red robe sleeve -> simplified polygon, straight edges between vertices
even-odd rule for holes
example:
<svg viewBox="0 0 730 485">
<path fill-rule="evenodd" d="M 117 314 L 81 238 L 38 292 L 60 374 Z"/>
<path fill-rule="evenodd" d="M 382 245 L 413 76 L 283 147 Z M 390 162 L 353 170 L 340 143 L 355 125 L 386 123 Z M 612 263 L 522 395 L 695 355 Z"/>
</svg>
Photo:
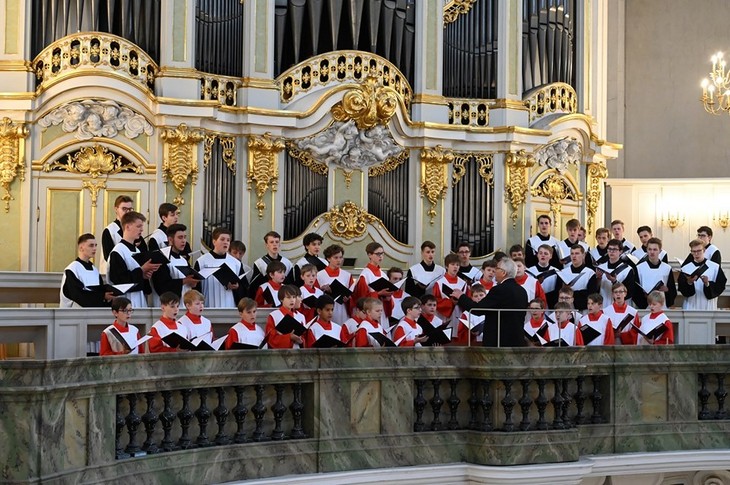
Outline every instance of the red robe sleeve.
<svg viewBox="0 0 730 485">
<path fill-rule="evenodd" d="M 608 319 L 608 321 L 605 332 L 603 345 L 614 345 L 615 341 L 615 336 L 614 332 L 613 325 L 610 319 Z"/>
<path fill-rule="evenodd" d="M 440 284 L 436 284 L 433 288 L 433 295 L 437 300 L 437 312 L 442 315 L 448 318 L 452 315 L 455 305 L 454 301 L 447 297 L 442 294 Z"/>
<path fill-rule="evenodd" d="M 393 338 L 394 343 L 400 339 L 405 336 L 405 331 L 401 325 L 396 328 Z M 400 347 L 411 347 L 415 345 L 415 340 L 404 339 L 397 345 Z"/>
<path fill-rule="evenodd" d="M 545 308 L 548 308 L 548 305 L 546 295 L 542 286 L 540 282 L 536 282 L 535 297 L 540 299 L 544 302 Z"/>
<path fill-rule="evenodd" d="M 275 325 L 273 317 L 270 314 L 267 318 L 267 322 L 265 332 L 269 348 L 276 349 L 284 349 L 293 348 L 293 343 L 289 335 L 289 334 L 284 335 L 278 332 Z"/>
<path fill-rule="evenodd" d="M 263 291 L 261 287 L 259 287 L 256 292 L 255 298 L 258 308 L 271 308 L 271 304 L 268 303 L 265 299 L 263 295 Z"/>
<path fill-rule="evenodd" d="M 638 333 L 634 327 L 632 326 L 630 330 L 619 334 L 619 338 L 623 346 L 624 345 L 636 345 L 638 338 Z M 633 325 L 640 326 L 640 322 L 638 316 L 638 312 L 634 319 Z"/>
<path fill-rule="evenodd" d="M 153 337 L 148 341 L 149 345 L 149 349 L 150 353 L 176 352 L 180 349 L 177 348 L 165 346 L 163 342 L 158 333 L 156 328 L 152 328 L 149 334 Z"/>
<path fill-rule="evenodd" d="M 362 328 L 357 330 L 353 343 L 353 347 L 371 347 L 368 334 L 365 329 Z"/>
<path fill-rule="evenodd" d="M 357 302 L 360 298 L 369 297 L 379 298 L 379 295 L 371 289 L 364 278 L 360 277 L 357 281 L 352 295 L 350 299 L 350 315 L 357 304 Z"/>
<path fill-rule="evenodd" d="M 672 322 L 668 320 L 663 324 L 667 326 L 667 331 L 663 334 L 661 338 L 655 340 L 654 345 L 670 345 L 674 344 L 674 332 Z"/>
<path fill-rule="evenodd" d="M 577 346 L 584 346 L 584 340 L 583 342 L 582 334 L 578 328 L 576 326 L 575 339 L 574 345 Z"/>
</svg>

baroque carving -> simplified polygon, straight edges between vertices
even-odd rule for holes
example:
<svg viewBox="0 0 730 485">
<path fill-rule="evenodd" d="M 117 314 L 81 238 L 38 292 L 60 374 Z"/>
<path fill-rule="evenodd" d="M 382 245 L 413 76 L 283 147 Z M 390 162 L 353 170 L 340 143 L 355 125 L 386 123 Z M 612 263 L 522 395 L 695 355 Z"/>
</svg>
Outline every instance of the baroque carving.
<svg viewBox="0 0 730 485">
<path fill-rule="evenodd" d="M 398 154 L 390 157 L 383 163 L 379 165 L 370 167 L 368 170 L 368 177 L 375 177 L 383 175 L 397 168 L 408 160 L 410 152 L 407 148 Z"/>
<path fill-rule="evenodd" d="M 177 128 L 164 130 L 162 136 L 167 148 L 162 167 L 163 180 L 171 182 L 179 194 L 172 201 L 177 205 L 184 205 L 182 194 L 188 183 L 188 178 L 194 186 L 197 182 L 198 168 L 195 158 L 195 147 L 205 137 L 201 130 L 190 130 L 185 123 L 181 123 Z"/>
<path fill-rule="evenodd" d="M 212 152 L 214 144 L 215 144 L 216 136 L 217 135 L 209 134 L 205 136 L 203 143 L 203 168 L 206 170 L 212 158 Z"/>
<path fill-rule="evenodd" d="M 574 139 L 564 138 L 541 148 L 535 152 L 535 157 L 539 166 L 546 166 L 551 169 L 556 169 L 558 173 L 563 174 L 571 164 L 575 165 L 580 163 L 582 156 L 582 148 L 580 143 Z"/>
<path fill-rule="evenodd" d="M 126 138 L 133 139 L 143 133 L 150 136 L 154 133 L 154 128 L 143 116 L 112 100 L 90 100 L 71 102 L 55 109 L 39 120 L 39 124 L 45 128 L 60 124 L 65 133 L 74 133 L 74 137 L 82 141 L 98 137 L 112 138 L 117 136 L 120 131 L 124 130 Z"/>
<path fill-rule="evenodd" d="M 0 122 L 0 182 L 4 191 L 2 199 L 5 203 L 5 212 L 9 213 L 10 201 L 14 199 L 10 192 L 10 186 L 17 176 L 21 181 L 25 181 L 25 161 L 21 159 L 19 146 L 20 140 L 25 138 L 29 135 L 29 131 L 25 125 L 21 123 L 16 124 L 10 118 L 4 117 Z"/>
<path fill-rule="evenodd" d="M 557 173 L 553 173 L 530 191 L 533 197 L 543 197 L 549 200 L 553 220 L 558 220 L 562 209 L 562 202 L 567 199 L 578 200 L 579 196 L 565 179 Z"/>
<path fill-rule="evenodd" d="M 295 144 L 294 142 L 286 142 L 286 147 L 288 152 L 291 157 L 299 161 L 304 166 L 313 172 L 320 175 L 328 175 L 329 170 L 326 164 L 319 163 L 308 151 L 299 150 Z"/>
<path fill-rule="evenodd" d="M 368 224 L 380 222 L 378 218 L 370 214 L 363 208 L 350 201 L 346 201 L 341 207 L 335 206 L 322 216 L 330 225 L 330 230 L 334 236 L 346 239 L 353 239 L 364 236 L 367 231 Z"/>
<path fill-rule="evenodd" d="M 588 164 L 586 202 L 588 231 L 592 232 L 596 214 L 598 213 L 602 189 L 602 180 L 608 176 L 607 168 L 604 161 L 593 163 Z"/>
<path fill-rule="evenodd" d="M 256 208 L 258 209 L 259 219 L 263 219 L 263 213 L 266 208 L 263 198 L 270 186 L 273 193 L 277 190 L 278 180 L 278 153 L 286 146 L 282 140 L 272 138 L 270 133 L 268 132 L 261 136 L 253 136 L 248 140 L 249 154 L 249 162 L 247 179 L 249 190 L 255 187 L 257 198 Z"/>
<path fill-rule="evenodd" d="M 445 198 L 448 187 L 448 166 L 454 161 L 455 155 L 449 150 L 444 150 L 440 144 L 433 148 L 424 148 L 421 152 L 421 194 L 432 204 L 427 212 L 430 218 L 430 224 L 433 225 L 436 214 L 435 207 L 439 200 Z"/>
<path fill-rule="evenodd" d="M 452 176 L 453 180 L 452 185 L 454 188 L 458 184 L 466 173 L 466 164 L 469 160 L 473 160 L 478 165 L 477 169 L 481 178 L 492 187 L 494 185 L 493 162 L 493 153 L 468 152 L 456 153 L 454 157 L 454 167 Z"/>
<path fill-rule="evenodd" d="M 100 180 L 86 179 L 82 181 L 82 188 L 89 190 L 91 201 L 91 207 L 97 207 L 98 194 L 101 189 L 106 189 L 106 180 Z"/>
<path fill-rule="evenodd" d="M 307 151 L 320 163 L 339 166 L 349 170 L 357 169 L 362 170 L 366 168 L 384 163 L 387 159 L 400 153 L 403 149 L 396 143 L 387 127 L 382 125 L 377 125 L 369 129 L 359 129 L 355 120 L 337 121 L 328 128 L 315 136 L 296 141 L 296 147 L 303 151 Z"/>
<path fill-rule="evenodd" d="M 354 120 L 359 130 L 368 130 L 379 124 L 386 125 L 394 114 L 398 103 L 398 93 L 392 88 L 378 85 L 377 77 L 370 76 L 361 84 L 356 85 L 345 93 L 342 100 L 333 106 L 331 110 L 334 119 L 338 121 Z"/>
<path fill-rule="evenodd" d="M 468 13 L 471 9 L 476 0 L 452 0 L 444 6 L 443 13 L 443 17 L 444 27 L 450 23 L 454 22 L 460 15 Z"/>
<path fill-rule="evenodd" d="M 535 164 L 535 159 L 533 154 L 528 154 L 524 149 L 516 152 L 507 152 L 505 158 L 506 171 L 505 178 L 505 200 L 510 203 L 512 209 L 510 215 L 513 222 L 513 228 L 516 228 L 516 224 L 519 210 L 525 202 L 528 192 L 528 169 Z"/>
<path fill-rule="evenodd" d="M 236 174 L 236 167 L 237 161 L 235 157 L 235 153 L 236 145 L 235 137 L 231 136 L 232 137 L 218 137 L 222 148 L 222 158 L 224 162 L 228 168 L 235 177 Z"/>
<path fill-rule="evenodd" d="M 43 171 L 48 172 L 56 169 L 66 171 L 75 174 L 82 174 L 90 176 L 93 180 L 101 176 L 107 176 L 117 174 L 121 172 L 131 172 L 139 174 L 144 174 L 144 168 L 135 165 L 110 151 L 103 145 L 94 144 L 96 145 L 83 147 L 73 154 L 67 154 L 65 160 L 60 160 L 43 166 Z"/>
</svg>

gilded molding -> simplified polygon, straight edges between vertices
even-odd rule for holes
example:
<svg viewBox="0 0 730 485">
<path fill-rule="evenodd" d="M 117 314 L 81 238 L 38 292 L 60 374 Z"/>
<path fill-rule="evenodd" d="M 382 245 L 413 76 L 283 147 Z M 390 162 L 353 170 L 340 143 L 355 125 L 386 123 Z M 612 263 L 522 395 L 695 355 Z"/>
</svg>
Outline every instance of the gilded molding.
<svg viewBox="0 0 730 485">
<path fill-rule="evenodd" d="M 489 113 L 490 107 L 488 100 L 468 99 L 459 99 L 447 98 L 448 114 L 448 121 L 449 125 L 482 127 L 486 127 L 489 122 Z"/>
<path fill-rule="evenodd" d="M 271 134 L 268 132 L 261 136 L 251 136 L 248 141 L 249 155 L 249 161 L 247 178 L 249 191 L 255 186 L 257 198 L 256 208 L 258 209 L 259 219 L 263 219 L 263 215 L 266 205 L 263 198 L 270 186 L 273 193 L 277 190 L 279 173 L 278 168 L 278 153 L 285 147 L 285 143 L 281 140 L 272 138 Z"/>
<path fill-rule="evenodd" d="M 468 13 L 477 0 L 452 0 L 443 7 L 443 19 L 444 27 L 449 24 L 454 22 L 461 15 Z"/>
<path fill-rule="evenodd" d="M 87 189 L 90 194 L 91 203 L 91 207 L 97 207 L 98 194 L 101 189 L 106 189 L 106 181 L 104 180 L 84 179 L 82 182 L 82 188 Z"/>
<path fill-rule="evenodd" d="M 355 85 L 345 93 L 342 100 L 334 105 L 331 110 L 334 120 L 341 121 L 354 120 L 359 130 L 367 130 L 379 124 L 386 125 L 395 113 L 398 102 L 398 94 L 393 88 L 378 86 L 378 81 L 374 76 L 370 76 L 361 84 Z"/>
<path fill-rule="evenodd" d="M 456 187 L 466 173 L 466 164 L 469 160 L 473 159 L 477 166 L 478 173 L 485 183 L 489 184 L 490 188 L 494 186 L 493 162 L 493 153 L 487 152 L 461 152 L 454 155 L 454 165 L 452 177 L 452 187 Z"/>
<path fill-rule="evenodd" d="M 368 224 L 381 223 L 378 218 L 370 214 L 363 208 L 358 206 L 351 201 L 346 201 L 341 207 L 335 206 L 322 216 L 330 225 L 330 232 L 337 237 L 347 239 L 354 239 L 366 235 Z"/>
<path fill-rule="evenodd" d="M 212 158 L 212 152 L 214 144 L 216 139 L 216 135 L 212 134 L 206 134 L 206 135 L 203 141 L 203 168 L 207 169 Z"/>
<path fill-rule="evenodd" d="M 556 113 L 570 114 L 577 113 L 577 95 L 573 87 L 565 83 L 554 83 L 539 87 L 525 94 L 525 100 L 530 112 L 530 123 L 531 123 L 549 114 Z"/>
<path fill-rule="evenodd" d="M 190 179 L 192 184 L 196 185 L 199 170 L 195 156 L 195 146 L 204 139 L 204 133 L 199 130 L 190 130 L 185 123 L 181 123 L 176 129 L 164 129 L 161 136 L 166 148 L 166 155 L 163 160 L 162 169 L 163 180 L 171 182 L 179 194 L 172 201 L 179 206 L 185 204 L 182 194 Z"/>
<path fill-rule="evenodd" d="M 319 163 L 309 152 L 299 149 L 292 141 L 287 141 L 285 145 L 290 156 L 300 162 L 305 167 L 317 174 L 327 176 L 329 172 L 329 169 L 326 164 Z"/>
<path fill-rule="evenodd" d="M 20 154 L 20 140 L 25 138 L 29 135 L 29 131 L 24 123 L 14 123 L 9 117 L 4 117 L 0 122 L 0 183 L 4 191 L 2 199 L 5 203 L 5 212 L 9 213 L 10 201 L 15 199 L 10 192 L 10 187 L 17 176 L 23 182 L 25 179 L 25 163 Z"/>
<path fill-rule="evenodd" d="M 561 174 L 556 171 L 552 170 L 550 175 L 541 181 L 538 185 L 533 187 L 530 192 L 533 197 L 543 197 L 549 200 L 553 220 L 559 220 L 562 209 L 562 204 L 566 199 L 579 200 L 581 196 L 574 189 L 571 183 L 564 178 Z"/>
<path fill-rule="evenodd" d="M 602 190 L 602 180 L 608 176 L 608 171 L 604 161 L 588 163 L 587 176 L 587 184 L 586 203 L 588 231 L 592 233 L 596 215 L 598 213 Z"/>
<path fill-rule="evenodd" d="M 517 219 L 520 208 L 525 203 L 528 193 L 528 169 L 535 164 L 534 154 L 528 153 L 523 149 L 516 152 L 507 152 L 505 156 L 506 173 L 505 174 L 505 200 L 510 203 L 512 208 L 510 216 L 513 222 L 513 228 L 516 228 Z"/>
<path fill-rule="evenodd" d="M 383 175 L 397 168 L 408 160 L 410 153 L 410 149 L 405 149 L 398 154 L 390 157 L 383 163 L 379 165 L 370 167 L 368 169 L 368 177 L 375 177 Z"/>
<path fill-rule="evenodd" d="M 66 171 L 70 173 L 87 175 L 94 179 L 104 176 L 114 175 L 123 172 L 131 172 L 139 174 L 144 174 L 144 168 L 133 164 L 112 152 L 108 151 L 107 147 L 98 144 L 91 146 L 85 146 L 81 148 L 73 154 L 67 154 L 65 160 L 61 160 L 43 165 L 43 172 L 49 172 L 56 169 Z"/>
<path fill-rule="evenodd" d="M 424 148 L 421 152 L 421 195 L 430 201 L 431 206 L 427 212 L 430 218 L 430 224 L 433 225 L 436 214 L 436 206 L 438 201 L 445 198 L 449 184 L 448 183 L 448 166 L 454 161 L 455 155 L 451 150 L 444 150 L 440 144 L 433 148 Z"/>
<path fill-rule="evenodd" d="M 227 167 L 235 177 L 237 168 L 236 170 L 237 161 L 235 157 L 236 145 L 236 140 L 234 136 L 226 137 L 221 135 L 219 138 L 222 150 L 222 158 Z"/>
</svg>

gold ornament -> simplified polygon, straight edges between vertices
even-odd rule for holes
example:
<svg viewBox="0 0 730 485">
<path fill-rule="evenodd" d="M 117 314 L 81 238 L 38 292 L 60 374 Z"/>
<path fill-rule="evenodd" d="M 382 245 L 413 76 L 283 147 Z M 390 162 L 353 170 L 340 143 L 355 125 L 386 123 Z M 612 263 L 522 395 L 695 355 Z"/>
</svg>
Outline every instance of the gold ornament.
<svg viewBox="0 0 730 485">
<path fill-rule="evenodd" d="M 602 188 L 602 180 L 608 176 L 607 168 L 604 161 L 591 163 L 588 166 L 588 173 L 586 201 L 588 231 L 592 232 L 596 214 L 598 211 Z"/>
<path fill-rule="evenodd" d="M 345 93 L 342 100 L 333 106 L 331 110 L 334 120 L 339 121 L 354 120 L 359 130 L 367 130 L 379 124 L 385 125 L 395 113 L 398 102 L 398 93 L 391 87 L 378 86 L 377 78 L 370 76 L 362 84 L 356 85 Z"/>
<path fill-rule="evenodd" d="M 263 219 L 263 213 L 266 208 L 263 198 L 268 189 L 270 183 L 272 192 L 277 191 L 278 177 L 278 153 L 286 146 L 282 140 L 272 138 L 270 133 L 268 132 L 261 136 L 253 136 L 248 140 L 249 154 L 249 162 L 247 179 L 248 183 L 248 189 L 251 190 L 255 185 L 257 198 L 256 208 L 258 209 L 259 219 Z"/>
<path fill-rule="evenodd" d="M 567 199 L 578 200 L 580 197 L 566 180 L 556 172 L 550 175 L 539 184 L 531 189 L 531 195 L 534 197 L 543 197 L 549 200 L 553 220 L 559 220 L 562 208 L 562 202 Z"/>
<path fill-rule="evenodd" d="M 481 178 L 492 188 L 494 183 L 493 164 L 493 154 L 485 152 L 463 152 L 454 154 L 454 168 L 452 176 L 453 180 L 452 185 L 454 188 L 458 184 L 466 173 L 466 163 L 472 159 L 478 164 L 478 172 Z"/>
<path fill-rule="evenodd" d="M 443 7 L 443 17 L 444 27 L 450 23 L 454 22 L 460 15 L 468 13 L 471 9 L 476 0 L 452 0 Z"/>
<path fill-rule="evenodd" d="M 528 153 L 523 149 L 516 152 L 507 152 L 505 159 L 506 170 L 505 181 L 505 200 L 511 204 L 512 210 L 510 216 L 513 222 L 513 228 L 516 228 L 516 224 L 520 207 L 524 204 L 528 193 L 528 169 L 535 164 L 534 155 Z"/>
<path fill-rule="evenodd" d="M 208 134 L 205 137 L 203 144 L 203 168 L 207 169 L 212 158 L 212 152 L 214 144 L 216 139 L 216 135 Z"/>
<path fill-rule="evenodd" d="M 5 203 L 5 213 L 9 212 L 10 201 L 14 199 L 10 192 L 10 187 L 15 178 L 19 177 L 21 181 L 25 181 L 25 163 L 20 157 L 20 150 L 19 146 L 20 140 L 25 138 L 29 135 L 29 131 L 23 123 L 17 124 L 12 122 L 10 118 L 4 117 L 0 123 L 0 182 L 5 192 L 2 199 Z"/>
<path fill-rule="evenodd" d="M 235 137 L 231 136 L 232 137 L 218 137 L 222 148 L 222 157 L 224 162 L 235 177 L 236 174 L 236 167 L 237 161 L 235 157 L 235 153 L 236 145 Z"/>
<path fill-rule="evenodd" d="M 104 180 L 86 179 L 82 181 L 82 187 L 90 191 L 91 204 L 92 207 L 97 207 L 98 193 L 101 189 L 106 189 L 106 181 Z"/>
<path fill-rule="evenodd" d="M 429 215 L 431 225 L 433 225 L 436 214 L 435 207 L 439 200 L 445 198 L 448 187 L 448 166 L 454 161 L 455 155 L 449 150 L 444 150 L 440 144 L 433 148 L 424 148 L 421 152 L 421 194 L 429 200 L 431 206 L 427 213 Z"/>
<path fill-rule="evenodd" d="M 64 170 L 70 173 L 79 174 L 88 174 L 92 179 L 96 179 L 100 176 L 107 176 L 117 174 L 123 171 L 128 171 L 140 174 L 144 174 L 144 168 L 134 165 L 111 152 L 104 146 L 97 144 L 96 145 L 83 147 L 74 154 L 67 154 L 66 160 L 49 163 L 42 168 L 46 172 L 56 169 Z"/>
<path fill-rule="evenodd" d="M 343 169 L 343 175 L 346 187 L 348 190 L 351 186 L 352 182 L 353 171 L 351 170 L 347 170 Z"/>
<path fill-rule="evenodd" d="M 346 201 L 341 208 L 336 206 L 322 216 L 330 225 L 330 230 L 334 236 L 346 239 L 353 239 L 364 236 L 367 231 L 367 225 L 376 223 L 380 224 L 380 220 L 376 217 L 370 214 L 363 208 L 350 201 Z"/>
<path fill-rule="evenodd" d="M 291 157 L 299 161 L 304 166 L 316 174 L 327 176 L 329 172 L 328 165 L 317 162 L 309 152 L 298 149 L 293 142 L 286 142 L 286 147 L 288 152 Z"/>
<path fill-rule="evenodd" d="M 408 160 L 410 152 L 407 148 L 396 155 L 389 157 L 382 163 L 376 166 L 372 166 L 368 168 L 368 177 L 376 177 L 387 173 L 397 168 Z"/>
<path fill-rule="evenodd" d="M 162 168 L 163 180 L 170 180 L 179 194 L 172 201 L 179 206 L 185 204 L 182 194 L 190 179 L 193 185 L 197 184 L 198 168 L 195 158 L 195 147 L 205 137 L 201 130 L 190 130 L 185 123 L 181 123 L 176 129 L 165 129 L 162 133 L 162 138 L 165 142 L 167 149 Z"/>
</svg>

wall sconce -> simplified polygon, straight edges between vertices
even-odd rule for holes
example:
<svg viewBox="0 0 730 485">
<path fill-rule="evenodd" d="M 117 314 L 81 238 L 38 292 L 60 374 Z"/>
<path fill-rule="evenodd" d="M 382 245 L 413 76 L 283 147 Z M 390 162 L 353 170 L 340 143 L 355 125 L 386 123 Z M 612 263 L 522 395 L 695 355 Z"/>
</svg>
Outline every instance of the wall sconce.
<svg viewBox="0 0 730 485">
<path fill-rule="evenodd" d="M 713 222 L 715 222 L 724 230 L 728 229 L 727 228 L 730 224 L 730 214 L 727 210 L 725 211 L 718 211 L 716 215 L 713 215 Z"/>
<path fill-rule="evenodd" d="M 665 223 L 672 231 L 676 228 L 684 224 L 686 220 L 685 214 L 678 211 L 669 211 L 661 216 L 661 223 Z"/>
</svg>

